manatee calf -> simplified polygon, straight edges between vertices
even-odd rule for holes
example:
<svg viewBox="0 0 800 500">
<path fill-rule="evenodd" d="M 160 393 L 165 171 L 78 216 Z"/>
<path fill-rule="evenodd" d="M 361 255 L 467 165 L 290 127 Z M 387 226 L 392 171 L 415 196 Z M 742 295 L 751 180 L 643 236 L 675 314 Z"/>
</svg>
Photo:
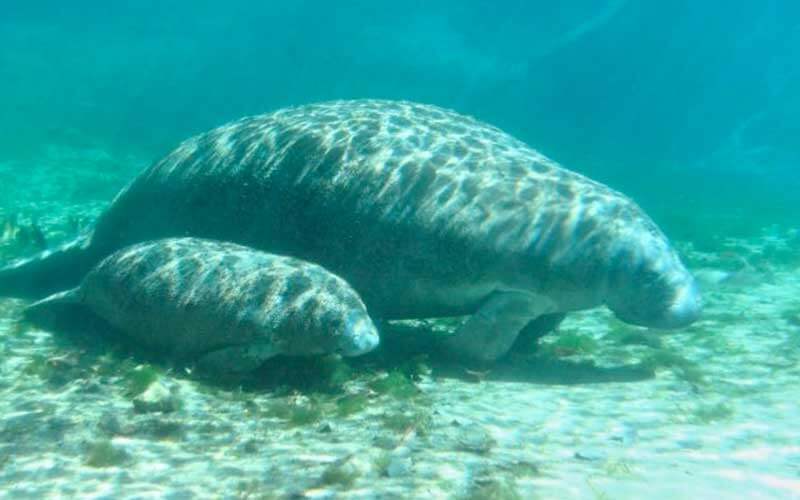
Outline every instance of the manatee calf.
<svg viewBox="0 0 800 500">
<path fill-rule="evenodd" d="M 219 372 L 250 371 L 274 355 L 310 355 L 337 352 L 347 356 L 363 354 L 378 345 L 378 334 L 360 298 L 345 281 L 317 265 L 291 258 L 269 254 L 230 243 L 188 238 L 178 238 L 142 243 L 117 251 L 90 270 L 77 288 L 61 292 L 29 306 L 23 314 L 32 323 L 47 327 L 59 323 L 58 315 L 73 310 L 73 305 L 89 310 L 136 344 L 185 360 L 199 360 L 201 366 Z"/>
<path fill-rule="evenodd" d="M 114 199 L 91 233 L 66 246 L 0 269 L 0 294 L 35 297 L 73 286 L 98 260 L 127 245 L 150 239 L 185 235 L 229 241 L 314 262 L 346 279 L 364 300 L 372 316 L 387 319 L 472 315 L 450 343 L 450 348 L 466 358 L 488 362 L 508 351 L 520 331 L 534 320 L 606 304 L 625 322 L 665 329 L 684 327 L 697 319 L 701 309 L 698 287 L 662 232 L 632 200 L 614 190 L 564 168 L 502 131 L 469 117 L 429 105 L 376 100 L 352 100 L 295 107 L 236 121 L 188 140 L 141 174 Z"/>
</svg>

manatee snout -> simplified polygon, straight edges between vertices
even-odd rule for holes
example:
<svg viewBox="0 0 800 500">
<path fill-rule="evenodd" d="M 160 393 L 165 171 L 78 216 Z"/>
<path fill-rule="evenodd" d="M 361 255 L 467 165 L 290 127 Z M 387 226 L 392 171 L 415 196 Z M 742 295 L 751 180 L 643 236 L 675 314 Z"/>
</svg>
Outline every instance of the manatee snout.
<svg viewBox="0 0 800 500">
<path fill-rule="evenodd" d="M 700 317 L 702 310 L 702 302 L 699 288 L 694 278 L 690 276 L 688 281 L 675 290 L 674 297 L 671 304 L 666 310 L 662 317 L 658 319 L 653 327 L 657 328 L 670 329 L 682 328 L 691 324 L 696 321 Z"/>
<path fill-rule="evenodd" d="M 619 281 L 611 292 L 607 304 L 619 319 L 628 323 L 651 328 L 668 330 L 683 328 L 698 320 L 702 312 L 702 302 L 700 289 L 695 279 L 673 252 L 668 257 L 649 262 L 635 270 L 628 271 L 624 280 Z"/>
<path fill-rule="evenodd" d="M 360 311 L 351 311 L 345 322 L 344 331 L 339 337 L 338 347 L 337 351 L 344 356 L 350 357 L 364 354 L 371 351 L 377 347 L 379 343 L 379 336 L 376 328 L 373 322 L 367 314 L 364 314 Z"/>
</svg>

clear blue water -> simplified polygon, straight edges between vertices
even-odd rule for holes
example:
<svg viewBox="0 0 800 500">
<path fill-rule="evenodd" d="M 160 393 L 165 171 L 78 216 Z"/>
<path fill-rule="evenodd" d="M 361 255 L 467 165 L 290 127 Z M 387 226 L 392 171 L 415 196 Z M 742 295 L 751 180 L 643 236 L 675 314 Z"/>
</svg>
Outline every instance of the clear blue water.
<svg viewBox="0 0 800 500">
<path fill-rule="evenodd" d="M 417 100 L 453 108 L 501 127 L 566 165 L 634 196 L 675 238 L 701 239 L 710 232 L 750 234 L 771 223 L 795 224 L 800 185 L 798 136 L 800 132 L 800 5 L 780 0 L 719 2 L 640 2 L 620 0 L 514 1 L 358 1 L 228 2 L 190 1 L 117 3 L 84 1 L 77 4 L 51 1 L 21 2 L 5 1 L 0 26 L 0 128 L 0 159 L 23 159 L 50 142 L 87 143 L 157 158 L 183 138 L 229 120 L 290 105 L 337 98 L 378 97 Z"/>
</svg>

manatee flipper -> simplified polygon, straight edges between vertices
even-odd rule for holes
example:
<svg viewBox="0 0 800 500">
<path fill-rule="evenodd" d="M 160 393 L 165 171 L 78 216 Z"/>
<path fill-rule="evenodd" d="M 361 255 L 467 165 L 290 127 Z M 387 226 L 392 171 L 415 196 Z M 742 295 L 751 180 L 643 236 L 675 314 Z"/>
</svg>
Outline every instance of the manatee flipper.
<svg viewBox="0 0 800 500">
<path fill-rule="evenodd" d="M 248 372 L 257 369 L 267 360 L 281 353 L 273 344 L 266 342 L 260 342 L 251 344 L 231 346 L 211 351 L 198 358 L 197 367 L 204 372 L 214 374 L 235 374 Z"/>
<path fill-rule="evenodd" d="M 83 236 L 54 250 L 46 250 L 31 257 L 14 261 L 0 269 L 0 296 L 10 296 L 22 298 L 40 298 L 61 290 L 69 289 L 78 286 L 82 278 L 98 260 L 97 252 L 91 247 L 91 237 Z"/>
<path fill-rule="evenodd" d="M 525 354 L 529 354 L 535 351 L 540 338 L 557 329 L 560 324 L 566 317 L 566 313 L 552 313 L 548 314 L 544 314 L 529 322 L 520 332 L 510 351 L 514 353 Z"/>
<path fill-rule="evenodd" d="M 530 293 L 518 291 L 500 291 L 492 293 L 484 304 L 450 337 L 445 340 L 443 345 L 447 351 L 467 361 L 486 363 L 494 361 L 509 351 L 523 328 L 533 320 L 550 311 L 551 305 L 541 297 Z"/>
</svg>

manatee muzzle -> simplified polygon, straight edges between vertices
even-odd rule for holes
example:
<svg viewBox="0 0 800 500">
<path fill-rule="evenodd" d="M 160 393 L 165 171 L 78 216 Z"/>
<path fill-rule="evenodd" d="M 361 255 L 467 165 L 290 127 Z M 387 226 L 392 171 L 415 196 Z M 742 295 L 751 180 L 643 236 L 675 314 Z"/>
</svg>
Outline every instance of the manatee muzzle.
<svg viewBox="0 0 800 500">
<path fill-rule="evenodd" d="M 667 330 L 685 328 L 700 318 L 702 311 L 702 303 L 700 290 L 695 280 L 690 278 L 685 284 L 675 288 L 669 301 L 662 307 L 650 309 L 645 302 L 641 310 L 627 310 L 623 308 L 614 309 L 615 315 L 621 320 L 628 323 L 651 328 Z"/>
<path fill-rule="evenodd" d="M 700 290 L 695 280 L 691 279 L 687 285 L 677 289 L 675 296 L 671 305 L 661 319 L 661 325 L 657 328 L 672 329 L 683 328 L 693 323 L 700 317 L 702 310 L 702 303 Z"/>
<path fill-rule="evenodd" d="M 353 311 L 348 315 L 344 331 L 339 341 L 338 352 L 344 356 L 352 357 L 364 354 L 372 350 L 378 346 L 379 342 L 379 336 L 377 330 L 369 316 L 359 311 Z"/>
</svg>

